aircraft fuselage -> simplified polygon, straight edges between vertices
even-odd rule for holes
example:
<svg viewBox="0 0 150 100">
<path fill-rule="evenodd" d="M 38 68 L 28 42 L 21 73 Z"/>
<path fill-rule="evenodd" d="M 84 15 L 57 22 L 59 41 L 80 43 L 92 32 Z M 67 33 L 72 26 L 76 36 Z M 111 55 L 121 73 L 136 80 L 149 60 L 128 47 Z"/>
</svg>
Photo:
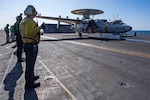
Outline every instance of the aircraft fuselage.
<svg viewBox="0 0 150 100">
<path fill-rule="evenodd" d="M 121 33 L 124 33 L 129 31 L 132 30 L 132 27 L 123 23 L 121 20 L 116 20 L 111 22 L 107 22 L 107 20 L 92 20 L 95 22 L 90 24 L 92 25 L 89 25 L 89 22 L 85 21 L 84 21 L 81 23 L 76 25 L 76 30 L 83 33 L 119 33 L 117 34 Z"/>
</svg>

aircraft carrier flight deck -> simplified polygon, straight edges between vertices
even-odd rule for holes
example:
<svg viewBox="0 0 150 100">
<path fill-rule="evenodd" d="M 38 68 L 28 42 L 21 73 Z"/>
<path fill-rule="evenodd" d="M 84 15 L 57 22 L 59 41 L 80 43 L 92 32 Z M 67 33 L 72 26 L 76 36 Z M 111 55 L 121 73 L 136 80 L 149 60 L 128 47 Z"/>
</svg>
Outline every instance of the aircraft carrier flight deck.
<svg viewBox="0 0 150 100">
<path fill-rule="evenodd" d="M 39 50 L 38 55 L 35 66 L 35 74 L 40 76 L 39 82 L 41 83 L 41 86 L 32 90 L 25 90 L 24 87 L 25 82 L 24 78 L 25 66 L 25 62 L 22 62 L 22 65 L 16 64 L 18 58 L 14 54 L 17 48 L 11 48 L 16 44 L 15 42 L 11 43 L 5 44 L 6 39 L 4 31 L 0 31 L 0 94 L 0 100 L 150 100 L 150 42 L 150 36 L 145 37 L 143 36 L 130 37 L 126 40 L 109 40 L 90 38 L 86 35 L 81 38 L 74 34 L 65 33 L 49 34 L 45 34 L 41 36 L 41 41 L 39 45 Z M 23 52 L 23 58 L 25 55 Z"/>
</svg>

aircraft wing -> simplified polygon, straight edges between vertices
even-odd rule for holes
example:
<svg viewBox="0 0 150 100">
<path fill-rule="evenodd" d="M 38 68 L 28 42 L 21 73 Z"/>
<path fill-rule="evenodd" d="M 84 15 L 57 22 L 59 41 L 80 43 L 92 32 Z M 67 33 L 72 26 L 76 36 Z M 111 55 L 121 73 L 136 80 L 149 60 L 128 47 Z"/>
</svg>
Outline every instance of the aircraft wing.
<svg viewBox="0 0 150 100">
<path fill-rule="evenodd" d="M 43 16 L 36 16 L 37 18 L 41 18 L 45 19 L 58 21 L 70 24 L 74 24 L 77 23 L 77 24 L 81 22 L 82 21 L 78 19 L 74 19 L 64 18 L 53 17 Z"/>
</svg>

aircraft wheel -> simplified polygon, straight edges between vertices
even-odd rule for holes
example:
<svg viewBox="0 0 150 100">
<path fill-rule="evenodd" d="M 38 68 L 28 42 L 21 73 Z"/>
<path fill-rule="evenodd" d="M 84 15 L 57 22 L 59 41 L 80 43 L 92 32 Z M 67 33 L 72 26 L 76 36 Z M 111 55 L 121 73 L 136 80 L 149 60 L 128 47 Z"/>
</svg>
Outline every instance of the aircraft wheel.
<svg viewBox="0 0 150 100">
<path fill-rule="evenodd" d="M 78 35 L 81 39 L 82 36 L 82 33 L 79 32 Z"/>
<path fill-rule="evenodd" d="M 120 33 L 120 39 L 123 40 L 124 40 L 124 33 Z"/>
</svg>

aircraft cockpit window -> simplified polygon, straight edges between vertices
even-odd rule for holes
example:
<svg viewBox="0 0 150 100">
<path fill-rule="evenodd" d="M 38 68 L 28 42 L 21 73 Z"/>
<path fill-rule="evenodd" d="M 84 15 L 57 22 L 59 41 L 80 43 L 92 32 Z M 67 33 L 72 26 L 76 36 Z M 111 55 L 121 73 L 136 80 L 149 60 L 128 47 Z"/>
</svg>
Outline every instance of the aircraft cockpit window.
<svg viewBox="0 0 150 100">
<path fill-rule="evenodd" d="M 114 21 L 111 23 L 116 24 L 122 24 L 120 25 L 124 24 L 122 21 Z"/>
<path fill-rule="evenodd" d="M 123 22 L 122 21 L 118 21 L 118 24 L 123 24 Z"/>
<path fill-rule="evenodd" d="M 107 20 L 103 19 L 104 20 L 100 20 L 103 22 L 107 22 Z"/>
<path fill-rule="evenodd" d="M 104 20 L 104 22 L 107 22 L 107 20 Z"/>
<path fill-rule="evenodd" d="M 118 24 L 125 24 L 121 21 L 117 21 Z"/>
</svg>

